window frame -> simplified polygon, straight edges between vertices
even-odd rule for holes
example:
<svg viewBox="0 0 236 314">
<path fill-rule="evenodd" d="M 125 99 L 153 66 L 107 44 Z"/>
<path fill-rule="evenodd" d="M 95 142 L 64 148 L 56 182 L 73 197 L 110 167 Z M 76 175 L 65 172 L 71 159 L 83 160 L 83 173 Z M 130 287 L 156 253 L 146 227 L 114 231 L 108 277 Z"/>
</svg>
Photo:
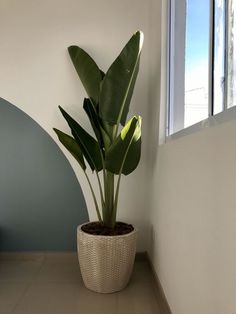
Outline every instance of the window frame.
<svg viewBox="0 0 236 314">
<path fill-rule="evenodd" d="M 225 42 L 224 71 L 225 75 L 224 80 L 223 111 L 214 115 L 214 74 L 215 52 L 215 47 L 214 43 L 215 37 L 215 31 L 214 27 L 215 23 L 215 0 L 210 0 L 209 26 L 210 24 L 209 35 L 209 77 L 208 100 L 208 118 L 185 128 L 183 126 L 180 130 L 175 132 L 174 121 L 175 118 L 179 119 L 178 114 L 182 114 L 182 122 L 184 118 L 184 108 L 185 104 L 184 100 L 176 102 L 175 95 L 175 89 L 174 84 L 175 78 L 171 64 L 175 64 L 173 61 L 173 57 L 175 53 L 173 49 L 176 32 L 173 31 L 176 22 L 175 18 L 176 8 L 185 25 L 184 36 L 185 38 L 186 26 L 186 13 L 181 6 L 179 7 L 176 6 L 176 0 L 167 0 L 167 24 L 165 32 L 166 42 L 166 47 L 165 47 L 167 63 L 168 63 L 167 70 L 166 95 L 166 119 L 165 142 L 169 141 L 169 140 L 193 133 L 203 128 L 208 127 L 234 119 L 236 119 L 236 106 L 229 108 L 227 106 L 227 95 L 228 77 L 227 73 L 228 69 L 228 55 L 227 51 L 228 43 L 228 34 L 227 30 L 228 20 L 228 0 L 225 0 Z M 184 59 L 184 52 L 180 58 Z M 181 72 L 185 73 L 185 66 Z M 180 110 L 177 114 L 175 109 Z M 182 81 L 182 85 L 184 85 L 184 78 Z M 186 48 L 182 47 L 182 51 Z"/>
</svg>

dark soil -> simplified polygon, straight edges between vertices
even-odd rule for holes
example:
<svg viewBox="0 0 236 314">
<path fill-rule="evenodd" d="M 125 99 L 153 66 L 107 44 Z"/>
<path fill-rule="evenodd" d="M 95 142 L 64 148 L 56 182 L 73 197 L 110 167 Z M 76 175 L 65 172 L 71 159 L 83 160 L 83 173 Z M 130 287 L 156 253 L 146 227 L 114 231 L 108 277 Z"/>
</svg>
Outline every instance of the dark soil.
<svg viewBox="0 0 236 314">
<path fill-rule="evenodd" d="M 91 222 L 81 227 L 83 228 L 80 228 L 85 232 L 89 234 L 97 235 L 110 236 L 122 235 L 127 234 L 133 231 L 134 230 L 133 225 L 120 222 L 117 222 L 114 228 L 107 227 L 103 225 L 99 222 Z"/>
</svg>

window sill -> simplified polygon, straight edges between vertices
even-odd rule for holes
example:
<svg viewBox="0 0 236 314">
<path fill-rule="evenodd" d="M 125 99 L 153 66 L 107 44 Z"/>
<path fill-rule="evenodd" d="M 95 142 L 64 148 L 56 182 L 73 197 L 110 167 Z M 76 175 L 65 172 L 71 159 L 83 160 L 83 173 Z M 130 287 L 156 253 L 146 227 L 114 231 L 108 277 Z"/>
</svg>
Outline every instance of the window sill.
<svg viewBox="0 0 236 314">
<path fill-rule="evenodd" d="M 167 143 L 171 141 L 194 133 L 207 128 L 211 127 L 236 119 L 236 106 L 230 108 L 225 110 L 222 112 L 208 118 L 193 125 L 179 131 L 168 136 L 166 136 L 166 140 L 165 142 Z"/>
</svg>

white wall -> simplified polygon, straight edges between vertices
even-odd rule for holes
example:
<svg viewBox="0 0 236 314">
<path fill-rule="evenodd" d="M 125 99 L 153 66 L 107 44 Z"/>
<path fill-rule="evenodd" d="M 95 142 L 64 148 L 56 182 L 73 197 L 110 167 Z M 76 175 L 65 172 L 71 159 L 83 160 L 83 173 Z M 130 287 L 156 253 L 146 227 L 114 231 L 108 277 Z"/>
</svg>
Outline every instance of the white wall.
<svg viewBox="0 0 236 314">
<path fill-rule="evenodd" d="M 236 200 L 235 196 L 236 178 L 236 121 L 227 122 L 172 141 L 158 147 L 158 107 L 162 96 L 151 89 L 152 115 L 149 116 L 149 124 L 152 131 L 150 141 L 149 175 L 151 188 L 150 243 L 149 252 L 156 271 L 162 284 L 173 314 L 236 314 L 236 300 L 235 296 L 236 286 Z M 153 78 L 159 86 L 160 75 L 164 75 L 160 67 Z M 160 20 L 153 17 L 154 29 L 160 29 Z M 161 42 L 160 40 L 153 54 L 158 54 Z"/>
<path fill-rule="evenodd" d="M 235 142 L 236 122 L 232 121 L 174 141 L 159 147 L 158 157 L 153 179 L 152 210 L 151 218 L 153 229 L 153 243 L 150 251 L 155 266 L 174 314 L 184 314 L 193 313 L 200 314 L 235 314 L 236 304 L 235 294 L 236 284 L 236 253 L 235 249 L 236 227 L 236 201 L 235 197 L 236 175 L 236 147 Z"/>
<path fill-rule="evenodd" d="M 11 1 L 4 0 L 0 2 L 0 36 L 1 40 L 0 57 L 0 96 L 17 106 L 33 118 L 58 142 L 51 127 L 67 130 L 66 125 L 56 106 L 61 105 L 74 116 L 78 117 L 84 126 L 88 128 L 88 123 L 82 109 L 82 102 L 85 93 L 70 61 L 66 48 L 72 44 L 78 44 L 89 52 L 97 62 L 100 67 L 106 71 L 132 34 L 137 30 L 143 30 L 145 37 L 145 41 L 141 64 L 141 68 L 133 100 L 131 113 L 137 113 L 143 115 L 144 125 L 143 131 L 144 135 L 143 156 L 139 169 L 132 175 L 123 179 L 123 185 L 121 189 L 121 198 L 119 206 L 119 219 L 134 223 L 140 230 L 138 251 L 144 251 L 147 238 L 147 213 L 145 171 L 145 160 L 147 129 L 145 122 L 147 116 L 148 90 L 148 73 L 149 41 L 148 37 L 150 17 L 149 1 L 135 0 L 99 0 L 44 0 L 40 1 L 34 0 Z M 73 167 L 84 192 L 91 219 L 96 219 L 95 212 L 87 183 L 73 158 L 65 152 Z"/>
</svg>

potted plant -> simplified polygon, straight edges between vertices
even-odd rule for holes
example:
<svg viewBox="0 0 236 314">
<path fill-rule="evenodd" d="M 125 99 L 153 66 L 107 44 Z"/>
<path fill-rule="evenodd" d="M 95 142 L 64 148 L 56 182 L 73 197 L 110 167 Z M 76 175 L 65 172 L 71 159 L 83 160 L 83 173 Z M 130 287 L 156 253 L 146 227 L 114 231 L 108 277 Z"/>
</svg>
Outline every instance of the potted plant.
<svg viewBox="0 0 236 314">
<path fill-rule="evenodd" d="M 122 175 L 127 175 L 134 171 L 139 162 L 141 153 L 141 116 L 134 116 L 126 123 L 130 103 L 139 68 L 140 57 L 143 40 L 143 33 L 138 31 L 131 38 L 105 74 L 84 50 L 76 46 L 70 46 L 68 49 L 72 62 L 89 97 L 84 99 L 83 108 L 92 126 L 95 136 L 93 137 L 63 109 L 59 106 L 61 112 L 71 129 L 72 137 L 55 128 L 54 129 L 60 141 L 76 159 L 83 170 L 89 184 L 97 213 L 98 221 L 94 222 L 89 222 L 78 227 L 77 232 L 78 254 L 81 271 L 85 286 L 94 291 L 104 293 L 109 293 L 121 290 L 127 285 L 132 271 L 136 250 L 137 231 L 132 225 L 116 221 L 120 183 Z M 98 201 L 86 170 L 89 166 L 98 180 L 100 203 Z"/>
</svg>

